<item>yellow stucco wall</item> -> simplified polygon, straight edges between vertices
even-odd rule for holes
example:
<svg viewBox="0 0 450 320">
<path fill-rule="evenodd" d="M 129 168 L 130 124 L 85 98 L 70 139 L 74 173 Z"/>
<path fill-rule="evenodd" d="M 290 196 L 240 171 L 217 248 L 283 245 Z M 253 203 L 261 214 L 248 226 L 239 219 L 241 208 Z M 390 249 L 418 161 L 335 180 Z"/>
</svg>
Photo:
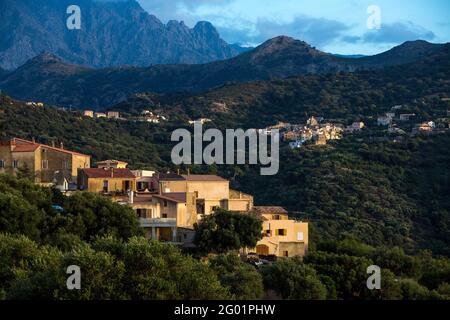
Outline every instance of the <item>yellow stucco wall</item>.
<svg viewBox="0 0 450 320">
<path fill-rule="evenodd" d="M 249 211 L 252 209 L 253 205 L 253 199 L 229 199 L 227 202 L 227 208 L 225 209 L 232 211 Z"/>
<path fill-rule="evenodd" d="M 4 160 L 5 167 L 0 169 L 0 173 L 16 174 L 18 170 L 13 167 L 13 160 L 19 160 L 19 167 L 27 166 L 31 172 L 35 172 L 35 152 L 26 152 L 16 153 L 12 152 L 10 146 L 0 146 L 0 160 Z"/>
<path fill-rule="evenodd" d="M 184 181 L 160 181 L 160 186 L 161 192 L 165 193 L 172 192 L 181 192 L 194 193 L 198 194 L 198 199 L 216 200 L 229 199 L 229 181 Z"/>
<path fill-rule="evenodd" d="M 78 168 L 90 168 L 90 156 L 77 155 L 60 151 L 54 149 L 41 146 L 34 151 L 26 152 L 14 152 L 10 146 L 0 146 L 0 160 L 6 161 L 6 165 L 4 169 L 0 169 L 0 173 L 4 173 L 15 174 L 19 170 L 12 167 L 13 160 L 19 160 L 19 168 L 23 168 L 27 167 L 33 174 L 37 183 L 53 183 L 54 181 L 61 182 L 64 178 L 71 182 L 76 182 Z M 47 161 L 45 169 L 43 166 L 43 160 Z"/>
<path fill-rule="evenodd" d="M 198 199 L 213 200 L 221 200 L 229 198 L 229 181 L 187 181 L 187 192 L 194 193 L 198 193 Z"/>
<path fill-rule="evenodd" d="M 136 191 L 136 179 L 126 178 L 87 178 L 87 184 L 88 188 L 87 191 L 95 193 L 99 193 L 103 192 L 103 183 L 105 180 L 108 181 L 108 192 L 112 193 L 117 192 L 125 192 L 124 184 L 125 180 L 130 182 L 130 188 L 132 191 Z"/>
<path fill-rule="evenodd" d="M 257 247 L 252 251 L 258 252 L 266 246 L 268 249 L 268 255 L 273 255 L 281 257 L 286 255 L 284 251 L 288 251 L 288 256 L 303 256 L 307 250 L 309 237 L 308 230 L 308 223 L 291 220 L 270 220 L 263 222 L 263 232 L 266 234 L 270 229 L 271 233 L 271 236 L 264 236 L 264 238 L 257 243 Z M 277 230 L 281 230 L 286 230 L 286 235 L 277 235 Z M 298 240 L 301 233 L 303 236 L 303 240 Z"/>
</svg>

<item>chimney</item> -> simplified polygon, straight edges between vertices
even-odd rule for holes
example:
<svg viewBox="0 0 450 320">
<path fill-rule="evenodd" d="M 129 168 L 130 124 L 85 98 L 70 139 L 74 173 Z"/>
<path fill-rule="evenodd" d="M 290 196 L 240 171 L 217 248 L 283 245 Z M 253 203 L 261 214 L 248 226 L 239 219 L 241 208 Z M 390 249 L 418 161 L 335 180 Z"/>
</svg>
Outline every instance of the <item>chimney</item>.
<svg viewBox="0 0 450 320">
<path fill-rule="evenodd" d="M 64 149 L 64 145 L 63 142 L 60 142 L 60 149 Z"/>
<path fill-rule="evenodd" d="M 132 204 L 134 203 L 134 191 L 130 190 L 129 193 L 129 203 Z"/>
<path fill-rule="evenodd" d="M 15 138 L 14 138 L 10 140 L 10 150 L 12 151 L 14 150 L 16 146 L 16 142 Z"/>
<path fill-rule="evenodd" d="M 180 169 L 177 169 L 177 175 L 180 175 Z"/>
<path fill-rule="evenodd" d="M 34 137 L 32 139 L 33 144 L 34 143 L 36 143 L 36 141 Z"/>
<path fill-rule="evenodd" d="M 190 169 L 188 167 L 187 172 L 188 177 L 190 174 Z"/>
<path fill-rule="evenodd" d="M 109 169 L 111 170 L 111 178 L 114 178 L 114 168 Z"/>
<path fill-rule="evenodd" d="M 56 142 L 52 141 L 52 147 L 55 147 L 55 143 Z"/>
</svg>

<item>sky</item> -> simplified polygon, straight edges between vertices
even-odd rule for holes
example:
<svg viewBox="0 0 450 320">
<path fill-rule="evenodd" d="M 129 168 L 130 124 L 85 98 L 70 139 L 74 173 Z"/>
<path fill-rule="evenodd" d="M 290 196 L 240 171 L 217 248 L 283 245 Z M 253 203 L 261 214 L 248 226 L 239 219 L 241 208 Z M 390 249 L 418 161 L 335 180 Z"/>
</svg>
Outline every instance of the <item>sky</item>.
<svg viewBox="0 0 450 320">
<path fill-rule="evenodd" d="M 406 41 L 421 39 L 436 43 L 450 42 L 450 0 L 280 0 L 138 0 L 142 7 L 166 23 L 170 20 L 184 21 L 186 25 L 193 27 L 199 21 L 210 21 L 218 30 L 223 39 L 230 43 L 238 43 L 242 45 L 254 46 L 278 35 L 284 35 L 305 41 L 323 51 L 339 54 L 374 54 L 385 51 Z"/>
</svg>

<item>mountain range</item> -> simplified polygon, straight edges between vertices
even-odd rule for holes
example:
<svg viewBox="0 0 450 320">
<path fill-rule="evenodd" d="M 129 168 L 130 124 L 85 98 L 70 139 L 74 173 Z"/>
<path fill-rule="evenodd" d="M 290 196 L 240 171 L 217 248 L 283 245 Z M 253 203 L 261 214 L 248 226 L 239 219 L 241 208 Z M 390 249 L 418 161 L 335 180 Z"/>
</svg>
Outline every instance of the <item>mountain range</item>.
<svg viewBox="0 0 450 320">
<path fill-rule="evenodd" d="M 265 80 L 309 74 L 320 74 L 379 69 L 387 66 L 400 65 L 422 60 L 440 51 L 448 45 L 434 44 L 423 41 L 407 42 L 384 53 L 378 55 L 360 58 L 345 58 L 322 52 L 301 41 L 284 36 L 280 36 L 264 43 L 259 47 L 230 59 L 203 64 L 185 65 L 158 65 L 142 68 L 128 66 L 124 67 L 97 69 L 66 63 L 56 56 L 46 53 L 32 59 L 14 71 L 0 77 L 0 88 L 15 98 L 26 100 L 34 99 L 52 104 L 86 109 L 91 108 L 96 110 L 119 103 L 134 94 L 142 92 L 168 93 L 181 92 L 199 92 L 231 83 L 240 83 L 258 80 Z"/>
<path fill-rule="evenodd" d="M 80 7 L 81 30 L 69 30 L 66 24 L 68 18 L 67 9 L 75 1 L 67 0 L 1 0 L 0 5 L 0 67 L 11 71 L 42 52 L 50 52 L 71 63 L 96 67 L 106 67 L 127 65 L 140 66 L 148 66 L 154 64 L 204 63 L 233 57 L 246 50 L 236 45 L 230 45 L 221 39 L 217 31 L 210 22 L 198 22 L 192 30 L 182 22 L 170 21 L 165 25 L 156 17 L 148 13 L 134 0 L 119 1 L 77 0 L 76 5 Z"/>
</svg>

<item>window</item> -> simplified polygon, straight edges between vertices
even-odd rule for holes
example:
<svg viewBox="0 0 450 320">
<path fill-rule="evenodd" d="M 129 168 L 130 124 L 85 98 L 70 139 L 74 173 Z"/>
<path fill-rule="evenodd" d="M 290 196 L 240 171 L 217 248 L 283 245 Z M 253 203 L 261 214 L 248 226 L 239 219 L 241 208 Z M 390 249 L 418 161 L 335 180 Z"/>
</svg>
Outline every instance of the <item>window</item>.
<svg viewBox="0 0 450 320">
<path fill-rule="evenodd" d="M 285 257 L 289 257 L 289 255 L 288 251 L 283 251 L 283 256 Z"/>
<path fill-rule="evenodd" d="M 48 160 L 42 160 L 42 169 L 48 169 L 48 164 L 49 166 Z"/>
<path fill-rule="evenodd" d="M 168 217 L 167 214 L 162 214 L 162 218 L 167 218 Z"/>
<path fill-rule="evenodd" d="M 280 220 L 280 215 L 276 214 L 278 215 L 274 215 L 273 217 L 273 220 Z"/>
<path fill-rule="evenodd" d="M 279 236 L 286 236 L 287 234 L 287 230 L 285 229 L 277 229 L 276 231 L 276 235 Z"/>
<path fill-rule="evenodd" d="M 272 235 L 272 231 L 270 230 L 265 230 L 264 232 L 264 236 L 267 237 L 271 237 Z"/>
<path fill-rule="evenodd" d="M 5 168 L 5 161 L 4 160 L 0 160 L 0 168 Z"/>
<path fill-rule="evenodd" d="M 167 208 L 168 204 L 167 199 L 166 201 L 165 199 L 163 204 L 165 208 L 166 206 Z"/>
<path fill-rule="evenodd" d="M 211 212 L 215 212 L 219 207 L 217 206 L 211 206 Z"/>
<path fill-rule="evenodd" d="M 62 163 L 62 168 L 65 169 L 69 169 L 69 161 L 67 160 L 63 160 Z"/>
<path fill-rule="evenodd" d="M 19 160 L 13 160 L 13 168 L 18 168 L 19 166 Z"/>
<path fill-rule="evenodd" d="M 108 192 L 109 186 L 109 184 L 107 180 L 104 180 L 103 183 L 103 192 Z"/>
<path fill-rule="evenodd" d="M 147 218 L 147 210 L 145 209 L 137 209 L 137 213 L 140 218 Z"/>
<path fill-rule="evenodd" d="M 297 235 L 297 240 L 300 241 L 304 241 L 304 233 L 302 232 L 298 232 Z"/>
</svg>

